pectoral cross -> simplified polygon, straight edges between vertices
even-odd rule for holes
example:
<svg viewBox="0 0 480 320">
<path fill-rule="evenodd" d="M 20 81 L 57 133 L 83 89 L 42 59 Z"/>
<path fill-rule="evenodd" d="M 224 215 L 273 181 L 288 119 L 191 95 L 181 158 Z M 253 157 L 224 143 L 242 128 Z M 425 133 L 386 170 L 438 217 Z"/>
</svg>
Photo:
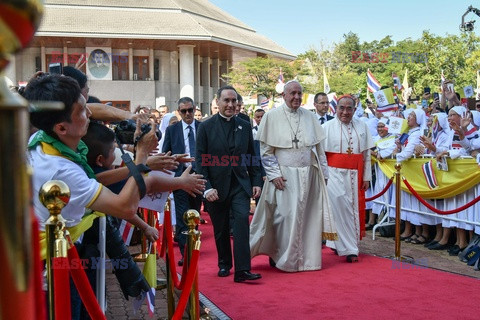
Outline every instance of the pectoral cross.
<svg viewBox="0 0 480 320">
<path fill-rule="evenodd" d="M 295 143 L 295 148 L 299 149 L 298 148 L 298 144 L 299 140 L 297 138 L 295 134 L 294 140 L 293 138 L 292 142 Z"/>
<path fill-rule="evenodd" d="M 349 147 L 348 147 L 346 151 L 348 154 L 352 154 L 353 153 L 353 149 Z"/>
</svg>

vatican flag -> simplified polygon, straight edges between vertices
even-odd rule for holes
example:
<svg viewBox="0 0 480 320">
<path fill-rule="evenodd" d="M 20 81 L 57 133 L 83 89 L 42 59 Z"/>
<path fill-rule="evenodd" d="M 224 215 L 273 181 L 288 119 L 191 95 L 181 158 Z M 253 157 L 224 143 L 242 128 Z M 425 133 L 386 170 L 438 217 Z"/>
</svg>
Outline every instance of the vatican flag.
<svg viewBox="0 0 480 320">
<path fill-rule="evenodd" d="M 393 91 L 391 88 L 385 88 L 387 89 L 380 90 L 373 93 L 376 101 L 377 103 L 377 111 L 382 112 L 391 111 L 397 109 L 398 106 L 395 102 Z"/>
<path fill-rule="evenodd" d="M 401 134 L 405 133 L 409 131 L 407 120 L 399 117 L 391 116 L 389 119 L 388 132 L 392 134 Z"/>
</svg>

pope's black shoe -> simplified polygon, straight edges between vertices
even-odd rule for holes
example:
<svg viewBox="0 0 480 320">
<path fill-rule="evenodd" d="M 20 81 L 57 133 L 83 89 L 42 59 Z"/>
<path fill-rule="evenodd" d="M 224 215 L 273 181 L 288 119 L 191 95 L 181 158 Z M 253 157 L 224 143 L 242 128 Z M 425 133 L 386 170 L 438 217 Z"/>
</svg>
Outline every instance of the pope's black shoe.
<svg viewBox="0 0 480 320">
<path fill-rule="evenodd" d="M 243 282 L 249 280 L 256 280 L 261 278 L 261 276 L 260 274 L 252 273 L 249 271 L 236 271 L 234 277 L 234 282 Z"/>
<path fill-rule="evenodd" d="M 218 276 L 221 277 L 226 277 L 230 275 L 230 271 L 228 269 L 224 268 L 220 268 L 218 272 Z"/>
</svg>

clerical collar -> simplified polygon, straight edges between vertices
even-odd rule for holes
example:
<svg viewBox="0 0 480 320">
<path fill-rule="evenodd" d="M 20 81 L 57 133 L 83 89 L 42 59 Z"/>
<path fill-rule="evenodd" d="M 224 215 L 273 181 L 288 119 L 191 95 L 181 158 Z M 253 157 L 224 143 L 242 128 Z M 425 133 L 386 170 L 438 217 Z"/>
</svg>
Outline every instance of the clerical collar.
<svg viewBox="0 0 480 320">
<path fill-rule="evenodd" d="M 225 121 L 229 121 L 235 116 L 227 117 L 223 115 L 219 112 L 220 113 L 218 113 L 220 117 L 222 117 Z"/>
<path fill-rule="evenodd" d="M 287 105 L 285 103 L 285 108 L 287 112 L 293 113 L 297 113 L 297 112 L 299 108 L 295 109 L 291 108 Z"/>
</svg>

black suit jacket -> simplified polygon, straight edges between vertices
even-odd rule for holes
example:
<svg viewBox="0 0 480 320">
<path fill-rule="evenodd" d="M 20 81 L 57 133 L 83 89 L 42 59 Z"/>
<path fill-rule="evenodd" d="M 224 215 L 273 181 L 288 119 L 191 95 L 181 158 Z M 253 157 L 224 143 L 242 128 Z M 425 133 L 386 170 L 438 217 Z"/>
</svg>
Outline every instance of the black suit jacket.
<svg viewBox="0 0 480 320">
<path fill-rule="evenodd" d="M 183 125 L 181 120 L 175 124 L 168 126 L 165 132 L 165 136 L 164 143 L 162 149 L 163 154 L 170 151 L 174 154 L 181 154 L 185 153 L 185 143 L 183 131 Z M 175 172 L 175 176 L 180 176 L 186 167 L 181 163 Z M 195 132 L 198 133 L 198 129 L 200 122 L 196 120 L 191 124 L 195 126 Z M 192 155 L 193 157 L 196 155 Z"/>
<path fill-rule="evenodd" d="M 334 117 L 327 114 L 324 116 L 326 117 L 326 121 L 330 121 L 330 120 L 334 119 Z M 318 114 L 317 112 L 317 116 L 320 116 Z"/>
<path fill-rule="evenodd" d="M 216 114 L 207 120 L 201 123 L 197 131 L 196 150 L 196 164 L 197 172 L 203 175 L 207 181 L 206 186 L 206 190 L 213 188 L 218 190 L 219 201 L 224 201 L 229 193 L 232 175 L 235 175 L 240 184 L 250 197 L 252 196 L 252 186 L 261 186 L 260 161 L 255 155 L 251 127 L 249 123 L 237 117 L 232 117 L 231 121 L 234 121 L 234 136 L 235 146 L 232 154 L 228 145 L 227 138 L 221 126 L 220 114 Z"/>
</svg>

